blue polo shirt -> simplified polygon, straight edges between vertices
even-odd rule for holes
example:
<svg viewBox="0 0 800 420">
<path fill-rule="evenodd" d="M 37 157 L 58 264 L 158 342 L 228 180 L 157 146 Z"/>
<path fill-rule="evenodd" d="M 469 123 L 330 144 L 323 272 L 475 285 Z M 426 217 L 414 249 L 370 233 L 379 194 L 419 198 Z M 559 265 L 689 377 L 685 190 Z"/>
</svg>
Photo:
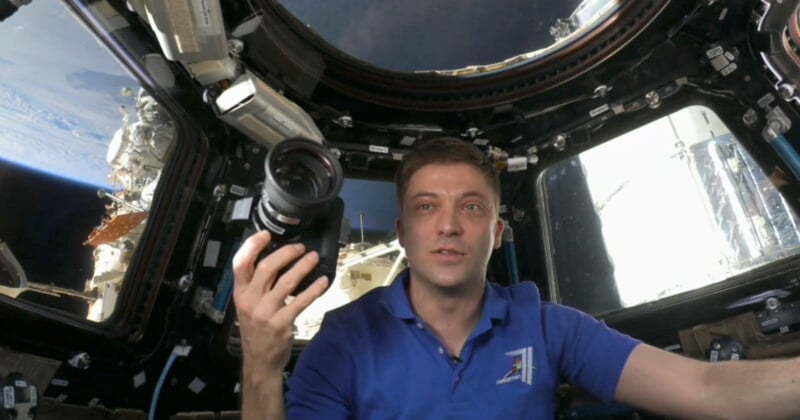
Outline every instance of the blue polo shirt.
<svg viewBox="0 0 800 420">
<path fill-rule="evenodd" d="M 411 309 L 407 294 L 409 276 L 406 270 L 388 287 L 375 289 L 357 300 L 327 314 L 319 331 L 303 351 L 290 378 L 287 396 L 287 419 L 405 419 L 554 418 L 557 388 L 564 381 L 579 385 L 604 401 L 612 401 L 622 369 L 638 341 L 610 329 L 590 316 L 571 308 L 542 302 L 534 284 L 527 282 L 510 287 L 488 283 L 480 321 L 462 349 L 459 362 L 452 359 L 440 342 Z"/>
</svg>

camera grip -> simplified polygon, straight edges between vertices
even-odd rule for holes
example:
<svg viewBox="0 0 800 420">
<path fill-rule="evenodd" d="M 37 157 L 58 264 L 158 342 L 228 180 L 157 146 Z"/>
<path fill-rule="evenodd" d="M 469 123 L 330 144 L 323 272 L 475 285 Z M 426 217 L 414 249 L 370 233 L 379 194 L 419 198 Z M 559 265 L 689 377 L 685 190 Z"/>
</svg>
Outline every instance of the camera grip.
<svg viewBox="0 0 800 420">
<path fill-rule="evenodd" d="M 287 244 L 299 242 L 305 244 L 306 252 L 315 251 L 319 254 L 319 262 L 312 272 L 302 280 L 290 295 L 295 296 L 307 288 L 318 278 L 323 275 L 329 278 L 328 287 L 332 284 L 336 274 L 340 246 L 339 242 L 344 212 L 344 202 L 338 196 L 319 217 L 316 221 L 298 235 L 291 238 L 287 238 L 275 235 L 267 248 L 261 254 L 258 259 L 259 261 L 275 250 Z M 284 274 L 291 267 L 286 267 L 279 271 L 278 278 Z"/>
</svg>

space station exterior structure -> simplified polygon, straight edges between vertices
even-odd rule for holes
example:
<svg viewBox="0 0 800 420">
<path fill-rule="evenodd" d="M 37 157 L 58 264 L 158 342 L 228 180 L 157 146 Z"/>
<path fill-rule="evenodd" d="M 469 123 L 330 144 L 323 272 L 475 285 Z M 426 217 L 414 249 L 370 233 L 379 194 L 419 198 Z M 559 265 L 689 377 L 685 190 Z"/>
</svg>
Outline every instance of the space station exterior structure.
<svg viewBox="0 0 800 420">
<path fill-rule="evenodd" d="M 99 322 L 108 318 L 114 309 L 117 298 L 136 244 L 144 230 L 157 185 L 174 137 L 174 128 L 168 113 L 144 89 L 140 89 L 135 100 L 136 121 L 130 122 L 127 110 L 122 106 L 123 118 L 122 125 L 115 133 L 109 145 L 106 160 L 111 170 L 108 178 L 113 191 L 98 191 L 99 197 L 108 200 L 106 216 L 86 240 L 86 245 L 94 246 L 94 271 L 92 277 L 86 281 L 85 292 L 96 295 L 96 300 L 90 304 L 87 319 Z"/>
</svg>

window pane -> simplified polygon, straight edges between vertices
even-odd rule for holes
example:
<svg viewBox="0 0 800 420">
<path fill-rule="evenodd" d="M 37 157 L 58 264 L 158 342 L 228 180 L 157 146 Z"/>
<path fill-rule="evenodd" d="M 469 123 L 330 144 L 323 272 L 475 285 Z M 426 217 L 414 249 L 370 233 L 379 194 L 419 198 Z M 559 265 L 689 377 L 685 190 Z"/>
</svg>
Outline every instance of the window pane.
<svg viewBox="0 0 800 420">
<path fill-rule="evenodd" d="M 469 66 L 494 64 L 516 56 L 559 46 L 580 36 L 617 8 L 621 0 L 511 1 L 463 0 L 459 2 L 432 0 L 350 0 L 346 1 L 280 0 L 283 6 L 330 44 L 347 54 L 376 66 L 391 70 L 406 72 L 459 69 Z"/>
<path fill-rule="evenodd" d="M 0 294 L 56 308 L 93 321 L 102 321 L 111 315 L 131 257 L 143 231 L 154 192 L 173 137 L 172 123 L 166 113 L 64 7 L 53 1 L 38 1 L 22 7 L 0 25 L 0 153 L 0 274 Z"/>
<path fill-rule="evenodd" d="M 394 224 L 397 213 L 394 183 L 387 182 L 345 179 L 340 195 L 345 201 L 345 215 L 352 227 L 348 240 L 349 244 L 340 251 L 336 276 L 328 290 L 302 313 L 298 317 L 295 322 L 295 337 L 302 340 L 311 338 L 318 331 L 325 313 L 354 300 L 373 288 L 388 285 L 406 265 L 404 252 L 397 242 Z"/>
<path fill-rule="evenodd" d="M 544 221 L 553 257 L 549 264 L 551 286 L 561 302 L 595 313 L 638 305 L 721 281 L 772 261 L 796 254 L 800 248 L 800 235 L 797 216 L 774 185 L 781 185 L 781 173 L 777 170 L 770 176 L 763 171 L 711 110 L 705 107 L 693 106 L 646 125 L 547 169 L 538 183 L 550 216 Z"/>
</svg>

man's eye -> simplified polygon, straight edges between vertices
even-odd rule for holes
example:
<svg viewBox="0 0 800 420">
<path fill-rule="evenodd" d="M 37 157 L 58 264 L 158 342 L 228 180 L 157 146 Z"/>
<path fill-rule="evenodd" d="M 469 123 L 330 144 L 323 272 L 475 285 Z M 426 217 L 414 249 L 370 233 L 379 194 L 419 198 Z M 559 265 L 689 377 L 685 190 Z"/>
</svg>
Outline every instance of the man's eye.
<svg viewBox="0 0 800 420">
<path fill-rule="evenodd" d="M 475 203 L 465 204 L 464 208 L 469 211 L 479 211 L 483 209 L 483 206 L 479 204 Z"/>
<path fill-rule="evenodd" d="M 425 203 L 421 203 L 423 204 L 419 204 L 417 208 L 420 210 L 425 211 L 427 211 L 431 209 L 432 208 L 431 204 Z"/>
</svg>

